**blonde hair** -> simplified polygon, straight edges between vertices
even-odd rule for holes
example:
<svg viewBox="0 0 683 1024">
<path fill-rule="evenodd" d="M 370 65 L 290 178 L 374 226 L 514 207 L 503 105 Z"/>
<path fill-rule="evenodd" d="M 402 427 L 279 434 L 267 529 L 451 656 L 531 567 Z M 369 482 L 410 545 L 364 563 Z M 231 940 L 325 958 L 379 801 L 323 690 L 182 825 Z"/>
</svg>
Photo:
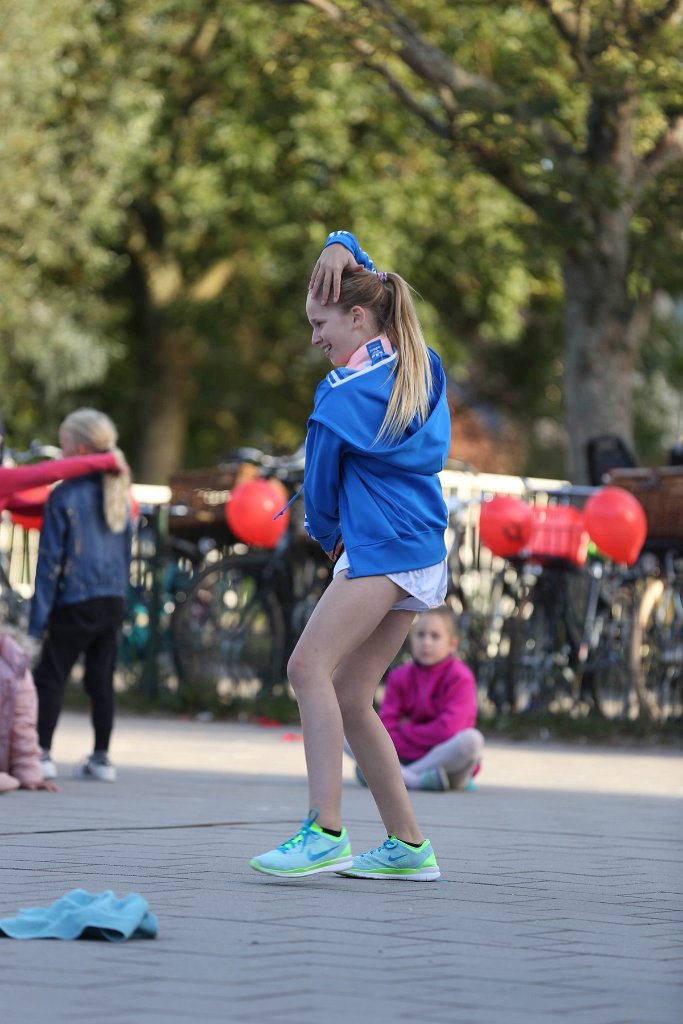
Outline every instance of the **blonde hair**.
<svg viewBox="0 0 683 1024">
<path fill-rule="evenodd" d="M 433 381 L 429 354 L 415 310 L 409 285 L 397 273 L 378 274 L 364 269 L 343 272 L 338 306 L 346 312 L 356 305 L 364 307 L 375 319 L 380 330 L 385 333 L 397 352 L 393 373 L 395 377 L 386 413 L 376 439 L 395 440 L 403 434 L 416 415 L 421 424 L 428 418 L 430 397 Z"/>
<path fill-rule="evenodd" d="M 103 477 L 103 513 L 108 526 L 114 533 L 120 533 L 125 529 L 130 515 L 129 491 L 130 477 L 125 458 L 117 445 L 118 433 L 112 421 L 106 414 L 91 408 L 80 408 L 68 415 L 61 424 L 60 430 L 69 435 L 72 441 L 83 446 L 92 453 L 115 452 L 122 468 L 119 473 L 104 472 Z"/>
</svg>

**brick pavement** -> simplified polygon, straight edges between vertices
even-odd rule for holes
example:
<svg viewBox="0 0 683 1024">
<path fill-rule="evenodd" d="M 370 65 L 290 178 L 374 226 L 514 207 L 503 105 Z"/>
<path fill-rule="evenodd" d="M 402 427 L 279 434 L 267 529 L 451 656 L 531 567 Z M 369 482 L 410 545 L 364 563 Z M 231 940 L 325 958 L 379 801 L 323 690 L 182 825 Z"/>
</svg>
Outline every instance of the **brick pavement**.
<svg viewBox="0 0 683 1024">
<path fill-rule="evenodd" d="M 420 821 L 434 843 L 444 878 L 431 884 L 360 881 L 325 874 L 302 880 L 277 881 L 251 872 L 247 858 L 294 833 L 307 806 L 303 749 L 293 730 L 122 716 L 112 748 L 120 778 L 114 786 L 63 778 L 60 795 L 20 792 L 0 798 L 0 917 L 13 915 L 20 907 L 47 905 L 72 888 L 142 893 L 160 920 L 158 939 L 121 943 L 4 940 L 0 945 L 0 1019 L 3 1024 L 112 1024 L 314 1022 L 424 1021 L 433 1024 L 678 1024 L 683 1006 L 681 863 L 683 775 L 681 752 L 645 752 L 491 741 L 477 793 L 415 795 Z M 378 844 L 383 837 L 369 794 L 355 783 L 347 765 L 346 822 L 357 851 Z M 64 771 L 87 750 L 90 729 L 84 716 L 67 713 L 60 724 L 53 754 Z"/>
</svg>

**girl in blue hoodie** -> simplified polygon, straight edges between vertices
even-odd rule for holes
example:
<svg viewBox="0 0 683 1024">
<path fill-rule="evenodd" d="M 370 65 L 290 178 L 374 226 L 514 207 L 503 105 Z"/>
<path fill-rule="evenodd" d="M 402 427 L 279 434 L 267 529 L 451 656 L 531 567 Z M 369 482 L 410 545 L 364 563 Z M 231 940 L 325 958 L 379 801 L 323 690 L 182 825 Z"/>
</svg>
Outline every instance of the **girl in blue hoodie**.
<svg viewBox="0 0 683 1024">
<path fill-rule="evenodd" d="M 307 431 L 304 497 L 307 530 L 335 563 L 335 576 L 313 613 L 289 661 L 288 674 L 299 705 L 309 781 L 309 815 L 295 837 L 250 861 L 257 871 L 294 878 L 327 870 L 359 877 L 429 881 L 441 876 L 431 844 L 421 833 L 403 779 L 394 745 L 372 704 L 377 684 L 404 642 L 416 611 L 440 605 L 446 590 L 445 541 L 447 513 L 438 476 L 450 449 L 450 425 L 445 376 L 438 356 L 426 347 L 407 283 L 395 273 L 377 273 L 351 234 L 335 231 L 317 263 L 306 305 L 313 343 L 335 366 L 318 387 Z M 341 819 L 342 753 L 345 734 L 372 793 L 389 837 L 377 848 L 354 857 Z"/>
</svg>

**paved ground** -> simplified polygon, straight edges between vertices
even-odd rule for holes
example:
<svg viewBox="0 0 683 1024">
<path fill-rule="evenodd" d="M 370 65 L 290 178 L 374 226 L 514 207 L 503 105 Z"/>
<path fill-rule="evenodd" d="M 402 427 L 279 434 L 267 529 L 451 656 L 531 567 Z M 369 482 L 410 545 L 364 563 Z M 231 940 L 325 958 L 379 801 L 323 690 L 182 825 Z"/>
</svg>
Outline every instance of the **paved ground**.
<svg viewBox="0 0 683 1024">
<path fill-rule="evenodd" d="M 223 1022 L 359 1024 L 379 1020 L 452 1024 L 679 1024 L 683 1004 L 681 867 L 683 760 L 679 752 L 635 752 L 491 742 L 477 793 L 415 795 L 420 818 L 437 851 L 444 878 L 432 884 L 361 881 L 330 875 L 281 882 L 251 872 L 247 859 L 294 833 L 307 807 L 303 749 L 296 732 L 257 727 L 121 717 L 112 750 L 121 778 L 112 786 L 63 778 L 61 794 L 16 793 L 0 798 L 0 917 L 14 915 L 20 907 L 46 906 L 72 888 L 142 893 L 160 920 L 159 938 L 123 943 L 2 940 L 0 944 L 0 1019 L 3 1024 L 149 1024 Z M 354 783 L 349 769 L 345 796 L 346 822 L 357 851 L 377 845 L 383 837 L 369 794 Z M 53 755 L 64 772 L 88 749 L 89 731 L 85 717 L 69 713 L 60 724 Z"/>
</svg>

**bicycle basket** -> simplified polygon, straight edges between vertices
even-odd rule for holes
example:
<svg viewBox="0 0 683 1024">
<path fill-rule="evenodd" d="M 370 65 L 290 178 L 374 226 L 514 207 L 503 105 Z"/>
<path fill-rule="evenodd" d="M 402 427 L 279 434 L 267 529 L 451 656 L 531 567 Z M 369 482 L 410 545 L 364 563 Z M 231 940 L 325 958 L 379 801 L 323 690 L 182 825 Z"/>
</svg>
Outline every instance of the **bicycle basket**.
<svg viewBox="0 0 683 1024">
<path fill-rule="evenodd" d="M 174 535 L 205 535 L 222 537 L 230 533 L 225 518 L 225 503 L 232 489 L 238 484 L 257 475 L 257 469 L 249 464 L 238 463 L 223 466 L 177 472 L 170 479 L 171 499 L 170 529 Z"/>
<path fill-rule="evenodd" d="M 635 496 L 643 507 L 647 520 L 647 540 L 683 540 L 683 467 L 676 466 L 647 469 L 613 469 L 608 475 L 609 484 L 623 488 Z"/>
<path fill-rule="evenodd" d="M 575 507 L 559 506 L 533 507 L 534 517 L 531 536 L 528 546 L 522 554 L 533 560 L 558 559 L 577 565 L 583 565 L 586 559 L 589 537 L 583 525 L 581 513 Z"/>
</svg>

